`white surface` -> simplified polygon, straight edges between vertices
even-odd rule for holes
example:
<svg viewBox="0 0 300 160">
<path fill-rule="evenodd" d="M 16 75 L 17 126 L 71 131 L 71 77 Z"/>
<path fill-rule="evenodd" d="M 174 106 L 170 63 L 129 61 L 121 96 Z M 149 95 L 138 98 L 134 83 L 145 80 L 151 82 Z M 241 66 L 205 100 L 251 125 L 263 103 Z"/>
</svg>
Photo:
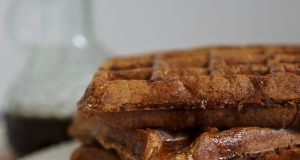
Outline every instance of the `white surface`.
<svg viewBox="0 0 300 160">
<path fill-rule="evenodd" d="M 179 48 L 210 44 L 227 44 L 232 43 L 236 44 L 257 43 L 296 43 L 300 42 L 300 9 L 299 11 L 300 1 L 296 0 L 285 1 L 279 0 L 267 0 L 261 1 L 257 0 L 249 1 L 233 0 L 223 1 L 167 0 L 163 1 L 157 0 L 146 1 L 134 0 L 129 0 L 123 1 L 119 0 L 99 1 L 95 1 L 95 18 L 97 31 L 96 35 L 107 46 L 117 54 L 125 54 L 142 52 L 154 50 L 174 48 Z M 4 27 L 6 24 L 5 19 L 8 7 L 13 1 L 11 0 L 0 0 L 0 104 L 2 104 L 3 96 L 12 77 L 21 66 L 27 52 L 18 49 L 6 39 L 8 36 Z"/>
<path fill-rule="evenodd" d="M 18 160 L 69 160 L 72 153 L 74 149 L 80 146 L 80 144 L 79 142 L 74 140 L 75 141 L 65 142 L 58 145 L 55 145 L 45 149 L 43 149 L 21 158 Z"/>
</svg>

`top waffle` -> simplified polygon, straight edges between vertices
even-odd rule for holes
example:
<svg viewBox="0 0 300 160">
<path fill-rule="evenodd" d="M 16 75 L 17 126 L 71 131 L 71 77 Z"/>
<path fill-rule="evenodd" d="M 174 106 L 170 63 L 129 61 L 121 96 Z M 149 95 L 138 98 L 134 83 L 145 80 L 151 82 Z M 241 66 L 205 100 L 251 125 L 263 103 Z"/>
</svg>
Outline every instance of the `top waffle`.
<svg viewBox="0 0 300 160">
<path fill-rule="evenodd" d="M 165 127 L 175 129 L 190 127 L 196 127 L 200 125 L 208 125 L 218 127 L 253 126 L 278 127 L 293 125 L 298 125 L 297 108 L 300 97 L 300 50 L 300 46 L 220 46 L 185 50 L 169 51 L 152 54 L 112 59 L 106 62 L 96 73 L 79 104 L 78 110 L 88 115 L 93 116 L 118 128 L 157 127 Z M 119 120 L 114 119 L 117 115 Z"/>
</svg>

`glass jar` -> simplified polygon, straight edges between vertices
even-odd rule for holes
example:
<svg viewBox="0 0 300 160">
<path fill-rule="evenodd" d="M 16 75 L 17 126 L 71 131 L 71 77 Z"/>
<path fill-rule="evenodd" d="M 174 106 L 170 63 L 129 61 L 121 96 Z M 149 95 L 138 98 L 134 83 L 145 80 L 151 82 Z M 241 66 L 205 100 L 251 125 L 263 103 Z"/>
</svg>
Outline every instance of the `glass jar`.
<svg viewBox="0 0 300 160">
<path fill-rule="evenodd" d="M 11 35 L 18 44 L 31 53 L 26 64 L 20 73 L 12 82 L 5 99 L 4 109 L 7 125 L 8 138 L 11 144 L 16 150 L 21 155 L 28 153 L 40 148 L 69 138 L 66 132 L 66 128 L 70 124 L 72 117 L 76 112 L 76 104 L 82 95 L 96 70 L 100 65 L 111 53 L 103 46 L 95 41 L 92 19 L 92 0 L 31 0 L 25 1 L 17 0 L 15 3 L 11 12 L 10 23 Z M 34 37 L 35 31 L 26 25 L 26 15 L 33 9 L 38 10 L 40 14 L 41 20 L 39 25 L 41 33 L 38 38 Z"/>
</svg>

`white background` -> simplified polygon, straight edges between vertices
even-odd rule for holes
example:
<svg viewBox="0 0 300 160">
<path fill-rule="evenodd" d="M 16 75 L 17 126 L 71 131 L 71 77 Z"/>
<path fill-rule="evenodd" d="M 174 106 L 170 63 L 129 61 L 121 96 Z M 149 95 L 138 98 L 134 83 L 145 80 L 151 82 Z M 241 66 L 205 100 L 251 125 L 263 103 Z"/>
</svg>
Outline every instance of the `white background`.
<svg viewBox="0 0 300 160">
<path fill-rule="evenodd" d="M 170 0 L 163 1 L 159 0 L 144 1 L 138 0 L 109 0 L 103 1 L 97 0 L 94 5 L 95 13 L 95 19 L 97 31 L 97 38 L 101 41 L 116 54 L 129 54 L 164 49 L 189 47 L 212 44 L 237 44 L 260 43 L 300 43 L 300 0 L 295 0 L 284 1 L 280 0 L 270 0 L 266 1 L 256 0 L 249 1 L 233 0 L 222 1 Z M 13 0 L 0 0 L 0 105 L 3 101 L 3 96 L 8 85 L 16 71 L 20 69 L 28 53 L 24 50 L 18 48 L 8 40 L 9 36 L 5 27 L 7 24 L 7 14 L 9 7 Z"/>
</svg>

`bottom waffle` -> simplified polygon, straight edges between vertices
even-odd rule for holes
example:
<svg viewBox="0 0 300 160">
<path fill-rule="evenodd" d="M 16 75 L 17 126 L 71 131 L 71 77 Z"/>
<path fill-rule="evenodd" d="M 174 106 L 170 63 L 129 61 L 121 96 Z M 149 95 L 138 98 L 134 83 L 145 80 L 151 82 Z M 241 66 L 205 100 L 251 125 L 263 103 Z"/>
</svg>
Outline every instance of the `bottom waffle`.
<svg viewBox="0 0 300 160">
<path fill-rule="evenodd" d="M 122 159 L 142 160 L 151 159 L 159 160 L 178 159 L 182 160 L 187 159 L 269 159 L 300 159 L 300 128 L 279 129 L 252 127 L 242 127 L 227 129 L 207 128 L 176 131 L 158 128 L 150 129 L 121 130 L 104 123 L 91 119 L 86 119 L 84 116 L 78 115 L 69 130 L 71 135 L 81 140 L 83 144 L 95 144 L 99 143 L 107 149 L 115 149 Z"/>
<path fill-rule="evenodd" d="M 100 146 L 81 146 L 75 150 L 71 156 L 71 160 L 121 160 L 119 156 L 117 154 L 110 150 L 107 150 Z"/>
</svg>

